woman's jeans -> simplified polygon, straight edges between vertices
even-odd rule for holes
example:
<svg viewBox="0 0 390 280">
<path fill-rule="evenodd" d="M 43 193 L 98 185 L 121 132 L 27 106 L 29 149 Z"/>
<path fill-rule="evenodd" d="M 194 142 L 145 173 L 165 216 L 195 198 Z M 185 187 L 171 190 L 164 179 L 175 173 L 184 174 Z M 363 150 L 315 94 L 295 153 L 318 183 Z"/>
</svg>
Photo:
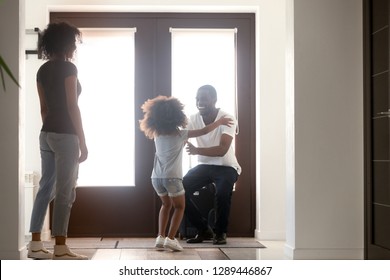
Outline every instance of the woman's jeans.
<svg viewBox="0 0 390 280">
<path fill-rule="evenodd" d="M 201 164 L 189 170 L 187 174 L 183 178 L 183 183 L 185 191 L 186 205 L 185 210 L 185 214 L 191 224 L 200 232 L 207 230 L 208 226 L 208 223 L 192 200 L 191 197 L 194 192 L 209 184 L 214 183 L 216 188 L 215 195 L 216 220 L 214 230 L 216 234 L 222 234 L 227 232 L 231 203 L 231 199 L 233 187 L 238 178 L 238 173 L 234 168 L 225 166 L 207 165 Z"/>
<path fill-rule="evenodd" d="M 41 131 L 39 139 L 40 145 L 42 175 L 39 184 L 39 189 L 35 199 L 31 217 L 30 232 L 35 233 L 40 233 L 42 229 L 49 203 L 54 199 L 52 219 L 52 236 L 67 236 L 67 232 L 72 205 L 75 200 L 75 191 L 78 174 L 79 161 L 79 141 L 77 135 L 45 132 Z"/>
</svg>

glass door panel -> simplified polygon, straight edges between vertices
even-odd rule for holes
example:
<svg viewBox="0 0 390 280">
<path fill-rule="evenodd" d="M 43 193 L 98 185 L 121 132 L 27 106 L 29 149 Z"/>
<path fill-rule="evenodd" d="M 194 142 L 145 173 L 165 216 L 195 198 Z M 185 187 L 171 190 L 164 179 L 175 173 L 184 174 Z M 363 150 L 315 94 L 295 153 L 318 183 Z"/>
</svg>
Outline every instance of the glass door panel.
<svg viewBox="0 0 390 280">
<path fill-rule="evenodd" d="M 237 117 L 236 106 L 236 50 L 235 43 L 236 29 L 211 29 L 171 28 L 172 60 L 172 95 L 178 98 L 185 106 L 185 111 L 188 117 L 197 112 L 195 100 L 197 89 L 203 85 L 210 84 L 216 88 L 218 96 L 217 107 L 221 108 L 225 111 Z M 183 175 L 187 172 L 189 168 L 196 165 L 196 157 L 191 157 L 183 152 Z"/>
<path fill-rule="evenodd" d="M 78 46 L 77 55 L 77 62 L 79 73 L 79 78 L 83 89 L 79 101 L 89 153 L 88 160 L 80 165 L 78 186 L 134 186 L 134 122 L 134 37 L 135 29 L 81 28 L 83 42 Z"/>
</svg>

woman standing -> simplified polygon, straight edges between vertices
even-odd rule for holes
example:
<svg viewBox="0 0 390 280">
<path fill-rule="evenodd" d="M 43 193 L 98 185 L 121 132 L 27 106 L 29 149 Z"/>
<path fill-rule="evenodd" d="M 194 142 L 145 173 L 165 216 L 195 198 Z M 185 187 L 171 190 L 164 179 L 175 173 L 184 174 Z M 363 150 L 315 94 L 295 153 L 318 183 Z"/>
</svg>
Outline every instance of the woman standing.
<svg viewBox="0 0 390 280">
<path fill-rule="evenodd" d="M 47 61 L 37 71 L 37 88 L 39 96 L 41 113 L 43 124 L 40 134 L 40 145 L 42 176 L 39 185 L 39 190 L 35 199 L 31 218 L 30 231 L 32 235 L 32 240 L 29 245 L 28 257 L 36 259 L 83 260 L 89 258 L 72 252 L 66 244 L 67 232 L 71 209 L 75 198 L 75 190 L 79 164 L 87 159 L 88 153 L 84 135 L 81 116 L 78 104 L 78 98 L 81 92 L 81 87 L 77 77 L 77 68 L 71 61 L 76 49 L 76 42 L 81 38 L 81 33 L 77 28 L 66 23 L 50 23 L 44 31 L 37 47 Z M 41 240 L 41 232 L 45 216 L 49 204 L 53 199 L 52 234 L 55 238 L 54 253 L 49 252 L 44 246 Z"/>
</svg>

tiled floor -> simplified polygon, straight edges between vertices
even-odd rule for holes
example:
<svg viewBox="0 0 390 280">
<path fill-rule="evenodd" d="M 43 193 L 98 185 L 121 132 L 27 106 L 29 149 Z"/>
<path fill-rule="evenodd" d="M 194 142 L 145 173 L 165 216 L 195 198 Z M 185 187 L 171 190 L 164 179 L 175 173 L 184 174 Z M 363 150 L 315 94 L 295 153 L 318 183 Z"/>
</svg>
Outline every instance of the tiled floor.
<svg viewBox="0 0 390 280">
<path fill-rule="evenodd" d="M 95 238 L 69 238 L 67 244 L 77 253 L 87 255 L 90 260 L 260 260 L 281 260 L 285 259 L 283 252 L 284 250 L 284 241 L 260 241 L 266 248 L 235 248 L 224 247 L 217 248 L 212 245 L 205 248 L 186 248 L 180 252 L 174 252 L 165 250 L 159 251 L 153 248 L 154 238 L 145 239 L 129 238 L 122 239 L 108 238 L 103 239 Z M 53 241 L 44 242 L 48 249 L 53 248 Z M 243 241 L 254 242 L 253 237 Z M 227 242 L 233 242 L 235 238 L 229 238 Z M 185 241 L 181 240 L 184 246 Z M 241 237 L 240 241 L 244 240 Z"/>
</svg>

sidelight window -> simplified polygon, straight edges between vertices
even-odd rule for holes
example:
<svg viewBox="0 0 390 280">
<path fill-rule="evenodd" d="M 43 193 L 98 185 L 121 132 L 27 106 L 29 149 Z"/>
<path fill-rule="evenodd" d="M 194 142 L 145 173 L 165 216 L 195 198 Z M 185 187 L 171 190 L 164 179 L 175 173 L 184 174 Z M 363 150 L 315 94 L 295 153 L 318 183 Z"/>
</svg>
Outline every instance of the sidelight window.
<svg viewBox="0 0 390 280">
<path fill-rule="evenodd" d="M 107 28 L 101 29 L 92 28 L 82 29 L 82 43 L 78 47 L 76 62 L 79 72 L 79 79 L 82 86 L 82 93 L 79 99 L 79 104 L 82 115 L 83 123 L 89 154 L 88 160 L 80 164 L 78 186 L 134 186 L 134 128 L 134 39 L 135 29 L 111 29 Z"/>
<path fill-rule="evenodd" d="M 236 115 L 236 37 L 237 29 L 205 29 L 171 28 L 172 52 L 172 95 L 178 98 L 185 106 L 186 115 L 188 116 L 197 112 L 195 99 L 197 90 L 202 85 L 209 84 L 215 87 L 217 91 L 218 99 L 216 106 L 233 115 Z M 183 152 L 183 173 L 196 164 L 196 157 L 190 157 Z"/>
</svg>

